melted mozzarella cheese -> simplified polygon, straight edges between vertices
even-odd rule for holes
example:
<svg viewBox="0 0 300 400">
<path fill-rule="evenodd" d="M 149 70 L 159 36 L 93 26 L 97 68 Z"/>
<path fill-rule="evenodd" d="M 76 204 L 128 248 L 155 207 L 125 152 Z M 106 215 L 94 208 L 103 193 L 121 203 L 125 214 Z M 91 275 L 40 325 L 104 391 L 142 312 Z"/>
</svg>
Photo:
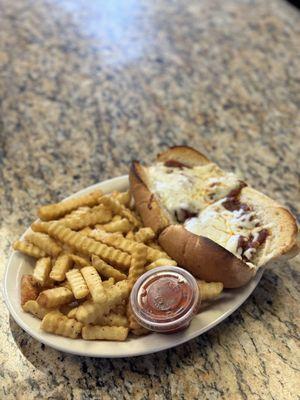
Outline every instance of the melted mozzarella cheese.
<svg viewBox="0 0 300 400">
<path fill-rule="evenodd" d="M 219 199 L 224 197 L 232 190 L 236 188 L 240 185 L 240 181 L 237 176 L 232 173 L 224 173 L 216 164 L 210 163 L 202 166 L 198 166 L 191 168 L 173 168 L 167 167 L 162 163 L 158 163 L 148 168 L 149 184 L 150 190 L 158 196 L 169 213 L 174 216 L 176 210 L 185 209 L 191 212 L 197 213 L 202 210 L 208 205 Z"/>
<path fill-rule="evenodd" d="M 222 207 L 223 199 L 208 207 L 197 216 L 186 221 L 184 225 L 187 230 L 197 235 L 200 235 L 209 238 L 229 251 L 241 259 L 242 249 L 238 247 L 239 236 L 243 236 L 247 238 L 252 234 L 255 237 L 258 231 L 262 230 L 261 226 L 255 226 L 258 222 L 253 212 L 244 213 L 243 210 L 233 211 L 229 211 Z M 244 254 L 250 261 L 256 251 L 255 249 L 248 249 Z M 252 263 L 247 263 L 250 267 L 254 267 Z"/>
</svg>

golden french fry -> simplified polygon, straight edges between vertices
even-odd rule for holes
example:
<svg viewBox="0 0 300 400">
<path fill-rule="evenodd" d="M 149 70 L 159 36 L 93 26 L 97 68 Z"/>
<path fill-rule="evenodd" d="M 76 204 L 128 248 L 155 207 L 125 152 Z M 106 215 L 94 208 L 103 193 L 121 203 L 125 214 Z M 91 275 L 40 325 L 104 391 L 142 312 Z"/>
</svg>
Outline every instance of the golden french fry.
<svg viewBox="0 0 300 400">
<path fill-rule="evenodd" d="M 211 282 L 209 283 L 201 280 L 197 280 L 197 282 L 199 289 L 201 300 L 202 301 L 208 301 L 212 300 L 216 298 L 220 295 L 223 290 L 223 283 L 219 282 Z"/>
<path fill-rule="evenodd" d="M 31 224 L 31 228 L 33 232 L 48 233 L 48 226 L 49 224 L 50 223 L 38 220 Z"/>
<path fill-rule="evenodd" d="M 136 225 L 136 228 L 139 228 L 143 226 L 142 220 L 140 216 L 133 207 L 130 207 L 130 211 L 134 218 L 138 221 L 138 225 Z"/>
<path fill-rule="evenodd" d="M 106 302 L 107 296 L 100 277 L 96 269 L 92 266 L 88 266 L 81 269 L 81 273 L 86 283 L 91 295 L 94 302 L 97 303 L 102 303 Z"/>
<path fill-rule="evenodd" d="M 110 246 L 112 246 L 118 249 L 121 249 L 126 252 L 131 254 L 135 251 L 137 244 L 136 242 L 132 241 L 131 241 L 120 236 L 110 235 L 105 233 L 100 230 L 94 230 L 88 235 L 91 237 L 101 242 Z"/>
<path fill-rule="evenodd" d="M 51 309 L 46 308 L 38 304 L 37 301 L 33 300 L 28 300 L 23 306 L 23 310 L 35 316 L 40 319 L 43 319 L 44 317 Z"/>
<path fill-rule="evenodd" d="M 87 206 L 82 206 L 84 207 L 80 207 L 72 211 L 64 216 L 63 220 L 68 219 L 72 219 L 72 218 L 81 216 L 83 214 L 92 210 L 93 209 Z"/>
<path fill-rule="evenodd" d="M 134 226 L 139 227 L 140 225 L 140 221 L 134 216 L 132 212 L 121 204 L 116 200 L 114 198 L 107 196 L 109 195 L 105 195 L 101 197 L 100 202 L 113 211 L 113 213 L 120 215 L 123 217 L 128 219 Z"/>
<path fill-rule="evenodd" d="M 99 273 L 101 275 L 104 277 L 108 278 L 112 277 L 115 281 L 119 281 L 123 280 L 127 278 L 127 276 L 123 273 L 106 263 L 97 256 L 92 256 L 92 264 L 96 269 Z"/>
<path fill-rule="evenodd" d="M 40 219 L 45 220 L 51 220 L 59 218 L 72 211 L 77 208 L 84 206 L 88 206 L 90 207 L 99 204 L 99 199 L 101 198 L 102 194 L 101 190 L 97 190 L 92 193 L 60 202 L 55 204 L 48 205 L 41 207 L 38 211 L 38 215 Z"/>
<path fill-rule="evenodd" d="M 74 299 L 72 291 L 65 287 L 56 287 L 54 288 L 45 290 L 38 295 L 37 300 L 38 304 L 44 307 L 48 308 L 52 308 L 60 306 L 66 304 L 70 303 Z"/>
<path fill-rule="evenodd" d="M 119 215 L 114 215 L 112 219 L 113 222 L 117 221 L 122 219 L 123 218 Z"/>
<path fill-rule="evenodd" d="M 129 270 L 128 277 L 128 281 L 131 287 L 133 286 L 136 281 L 145 271 L 145 266 L 147 254 L 147 249 L 142 244 L 138 244 L 136 247 L 136 251 L 133 253 L 132 258 L 132 262 Z"/>
<path fill-rule="evenodd" d="M 112 218 L 111 222 L 115 222 L 120 220 L 123 218 L 119 215 L 114 215 Z M 102 225 L 101 224 L 97 224 L 94 226 L 98 229 L 101 229 L 102 227 Z"/>
<path fill-rule="evenodd" d="M 36 300 L 39 294 L 39 290 L 36 282 L 32 275 L 23 275 L 21 279 L 21 305 L 23 306 L 27 301 L 32 300 Z"/>
<path fill-rule="evenodd" d="M 72 267 L 73 261 L 69 254 L 63 254 L 59 256 L 58 257 L 55 262 L 50 273 L 50 278 L 56 281 L 60 282 L 65 280 L 66 276 L 66 272 Z"/>
<path fill-rule="evenodd" d="M 109 223 L 101 225 L 97 225 L 98 228 L 103 230 L 107 232 L 115 233 L 125 233 L 131 230 L 132 228 L 132 224 L 127 220 L 129 219 L 122 218 L 121 219 L 109 222 Z"/>
<path fill-rule="evenodd" d="M 90 262 L 85 259 L 84 257 L 73 254 L 70 254 L 70 258 L 73 260 L 74 264 L 80 267 L 84 267 L 90 265 Z"/>
<path fill-rule="evenodd" d="M 72 291 L 72 289 L 70 284 L 67 280 L 61 283 L 62 288 L 63 287 L 65 287 L 71 291 Z"/>
<path fill-rule="evenodd" d="M 112 287 L 115 283 L 115 279 L 112 277 L 110 277 L 110 278 L 102 282 L 103 285 L 105 289 L 108 289 Z"/>
<path fill-rule="evenodd" d="M 120 203 L 120 204 L 126 206 L 124 207 L 129 207 L 131 199 L 131 197 L 129 191 L 125 191 L 127 192 L 115 192 L 111 193 L 111 196 Z"/>
<path fill-rule="evenodd" d="M 151 241 L 147 243 L 147 247 L 148 246 L 152 248 L 160 251 L 163 252 L 163 250 L 161 246 L 156 242 L 155 241 Z"/>
<path fill-rule="evenodd" d="M 51 311 L 45 315 L 42 321 L 41 325 L 41 329 L 47 332 L 75 339 L 80 333 L 82 328 L 82 324 L 74 319 L 70 319 L 68 318 L 58 311 Z"/>
<path fill-rule="evenodd" d="M 128 231 L 125 238 L 129 240 L 135 241 L 136 239 L 135 240 L 135 235 L 133 231 Z"/>
<path fill-rule="evenodd" d="M 130 265 L 131 261 L 131 256 L 128 254 L 115 249 L 88 237 L 86 237 L 77 232 L 73 231 L 66 227 L 62 224 L 58 222 L 51 222 L 47 224 L 47 228 L 49 235 L 54 237 L 72 247 L 77 251 L 86 254 L 90 255 L 94 254 L 97 255 L 105 261 L 113 264 L 114 265 L 118 265 L 119 268 L 128 269 Z"/>
<path fill-rule="evenodd" d="M 40 258 L 46 256 L 46 254 L 43 250 L 38 247 L 33 245 L 33 244 L 18 240 L 14 242 L 13 246 L 14 250 L 19 251 L 25 254 L 36 258 Z"/>
<path fill-rule="evenodd" d="M 77 299 L 81 299 L 85 297 L 89 294 L 89 290 L 83 277 L 81 273 L 78 269 L 71 269 L 73 270 L 69 270 L 66 274 L 66 277 L 70 285 L 75 298 Z"/>
<path fill-rule="evenodd" d="M 103 243 L 114 247 L 127 253 L 132 254 L 136 251 L 137 246 L 143 246 L 147 251 L 147 261 L 155 261 L 160 258 L 170 258 L 167 253 L 152 248 L 144 244 L 140 243 L 130 240 L 124 238 L 120 236 L 107 235 L 99 230 L 94 230 L 88 235 Z"/>
<path fill-rule="evenodd" d="M 82 328 L 82 335 L 83 339 L 88 340 L 107 340 L 122 341 L 126 340 L 126 339 L 128 335 L 128 328 L 120 326 L 121 327 L 111 326 L 99 326 L 87 325 Z"/>
<path fill-rule="evenodd" d="M 72 308 L 67 314 L 67 317 L 72 319 L 76 319 L 76 314 L 78 307 L 74 307 L 76 308 Z"/>
<path fill-rule="evenodd" d="M 168 258 L 160 258 L 145 267 L 145 270 L 148 271 L 157 267 L 164 266 L 175 266 L 177 265 L 176 261 Z"/>
<path fill-rule="evenodd" d="M 79 305 L 76 311 L 76 320 L 77 320 L 85 324 L 94 323 L 94 321 L 101 316 L 108 312 L 107 307 L 103 307 L 103 305 L 98 303 L 94 303 L 93 301 L 89 300 L 88 300 L 83 303 Z"/>
<path fill-rule="evenodd" d="M 70 217 L 62 219 L 58 222 L 62 223 L 67 227 L 74 230 L 79 230 L 86 227 L 92 226 L 96 224 L 100 224 L 109 222 L 112 218 L 112 214 L 110 210 L 109 210 L 102 205 L 101 204 L 101 208 L 97 208 L 97 210 L 93 211 L 87 211 L 79 215 L 75 215 L 74 217 Z"/>
<path fill-rule="evenodd" d="M 45 257 L 38 259 L 35 265 L 34 271 L 33 272 L 33 276 L 35 280 L 40 286 L 44 286 L 46 284 L 48 277 L 49 279 L 49 274 L 51 270 L 52 266 L 50 257 Z"/>
<path fill-rule="evenodd" d="M 97 231 L 96 229 L 97 235 L 95 236 L 100 237 L 100 236 L 104 237 L 109 236 L 112 238 L 124 238 L 124 236 L 119 232 L 110 233 L 106 232 L 103 230 L 98 229 Z M 95 232 L 95 230 L 91 230 L 91 232 L 89 232 L 88 236 L 92 238 Z M 100 239 L 96 239 L 94 240 L 98 240 Z"/>
<path fill-rule="evenodd" d="M 129 326 L 130 330 L 137 329 L 141 328 L 141 326 L 137 321 L 133 313 L 132 308 L 130 302 L 128 302 L 126 312 L 129 323 Z"/>
<path fill-rule="evenodd" d="M 84 228 L 80 230 L 79 229 L 79 233 L 85 236 L 88 236 L 89 234 L 92 230 L 92 228 L 88 227 L 86 227 Z"/>
<path fill-rule="evenodd" d="M 157 260 L 158 259 L 165 258 L 170 259 L 169 255 L 166 252 L 158 250 L 159 249 L 150 248 L 152 247 L 147 246 L 148 251 L 147 252 L 147 261 L 151 261 L 152 262 Z"/>
<path fill-rule="evenodd" d="M 101 316 L 102 317 L 96 319 L 95 324 L 95 325 L 106 326 L 122 326 L 127 327 L 128 325 L 128 320 L 126 316 L 124 315 L 119 314 L 111 312 L 107 315 Z"/>
<path fill-rule="evenodd" d="M 129 328 L 132 333 L 137 336 L 148 334 L 150 331 L 139 324 L 136 319 L 134 315 L 129 301 L 127 304 L 127 309 L 126 311 L 129 324 Z"/>
<path fill-rule="evenodd" d="M 138 232 L 136 233 L 135 234 L 135 240 L 138 242 L 146 243 L 154 239 L 155 238 L 155 234 L 153 230 L 152 229 L 148 227 L 143 227 L 145 228 L 140 228 Z"/>
<path fill-rule="evenodd" d="M 126 299 L 128 298 L 130 289 L 127 281 L 120 281 L 115 284 L 106 291 L 107 295 L 107 301 L 103 304 L 95 303 L 91 301 L 87 301 L 80 305 L 76 313 L 76 319 L 85 324 L 95 323 L 96 319 L 101 317 L 109 313 L 111 309 L 120 304 Z"/>
<path fill-rule="evenodd" d="M 25 235 L 25 239 L 29 242 L 38 247 L 44 251 L 48 254 L 52 256 L 57 256 L 62 250 L 62 248 L 51 238 L 46 234 L 44 233 L 34 232 L 32 232 Z"/>
<path fill-rule="evenodd" d="M 121 304 L 124 300 L 128 299 L 128 298 L 130 291 L 130 286 L 127 280 L 123 280 L 118 282 L 110 288 L 107 292 L 108 297 L 107 301 L 108 305 L 108 311 L 109 311 L 119 304 Z"/>
</svg>

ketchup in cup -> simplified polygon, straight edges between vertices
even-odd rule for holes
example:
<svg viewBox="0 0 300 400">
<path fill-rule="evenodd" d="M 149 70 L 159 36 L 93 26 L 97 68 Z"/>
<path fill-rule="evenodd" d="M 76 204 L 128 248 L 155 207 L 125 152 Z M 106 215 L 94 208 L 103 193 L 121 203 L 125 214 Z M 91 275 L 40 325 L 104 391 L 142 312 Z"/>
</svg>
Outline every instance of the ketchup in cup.
<svg viewBox="0 0 300 400">
<path fill-rule="evenodd" d="M 138 322 L 144 327 L 150 330 L 162 333 L 173 333 L 188 327 L 194 315 L 197 311 L 199 296 L 199 291 L 197 283 L 194 277 L 188 272 L 182 268 L 171 266 L 158 267 L 151 270 L 144 274 L 138 279 L 133 287 L 130 298 L 131 306 L 134 314 Z"/>
</svg>

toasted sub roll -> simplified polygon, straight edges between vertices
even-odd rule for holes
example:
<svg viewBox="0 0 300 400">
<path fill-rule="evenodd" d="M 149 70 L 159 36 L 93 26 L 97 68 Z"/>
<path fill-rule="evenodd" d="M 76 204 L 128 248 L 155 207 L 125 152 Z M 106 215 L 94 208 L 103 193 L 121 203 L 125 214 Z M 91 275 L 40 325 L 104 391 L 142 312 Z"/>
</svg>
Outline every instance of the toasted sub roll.
<svg viewBox="0 0 300 400">
<path fill-rule="evenodd" d="M 176 180 L 171 192 L 161 193 L 155 185 L 157 177 L 155 173 L 151 176 L 150 167 L 145 167 L 135 160 L 132 164 L 129 178 L 131 191 L 137 208 L 145 226 L 151 227 L 158 237 L 159 244 L 178 265 L 190 271 L 196 277 L 208 282 L 217 281 L 222 282 L 225 288 L 236 288 L 244 285 L 255 275 L 258 268 L 282 258 L 291 258 L 299 252 L 299 245 L 297 241 L 298 228 L 294 217 L 288 210 L 270 198 L 250 187 L 231 173 L 226 173 L 196 150 L 182 145 L 169 149 L 158 156 L 154 166 L 167 167 L 167 173 L 178 177 L 187 176 L 192 177 L 193 184 L 188 187 L 194 197 L 187 209 L 174 210 L 173 206 L 176 201 Z M 170 185 L 172 175 L 166 175 L 166 183 Z M 183 191 L 179 181 L 178 191 Z"/>
</svg>

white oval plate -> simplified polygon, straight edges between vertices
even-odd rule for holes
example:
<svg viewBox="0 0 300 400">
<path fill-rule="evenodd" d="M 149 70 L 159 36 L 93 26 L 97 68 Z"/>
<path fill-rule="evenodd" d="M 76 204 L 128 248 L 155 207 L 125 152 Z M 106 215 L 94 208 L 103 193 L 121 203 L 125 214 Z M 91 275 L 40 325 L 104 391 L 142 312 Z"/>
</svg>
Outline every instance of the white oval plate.
<svg viewBox="0 0 300 400">
<path fill-rule="evenodd" d="M 11 315 L 20 327 L 37 340 L 58 350 L 79 355 L 97 357 L 108 357 L 112 358 L 136 356 L 152 353 L 171 348 L 188 341 L 202 334 L 221 322 L 236 310 L 251 294 L 259 282 L 263 273 L 262 268 L 257 274 L 247 285 L 242 288 L 231 290 L 226 290 L 217 301 L 203 309 L 201 313 L 194 318 L 189 328 L 181 332 L 169 335 L 159 334 L 153 333 L 145 336 L 128 338 L 126 342 L 98 341 L 85 341 L 81 339 L 74 340 L 46 333 L 40 329 L 40 321 L 29 314 L 24 312 L 20 305 L 20 286 L 21 276 L 32 272 L 33 263 L 32 259 L 18 252 L 13 251 L 8 261 L 5 272 L 3 285 L 4 293 L 4 298 Z M 107 193 L 116 190 L 122 191 L 128 189 L 128 177 L 125 175 L 96 184 L 80 191 L 69 197 L 75 197 L 91 191 L 97 188 Z"/>
</svg>

